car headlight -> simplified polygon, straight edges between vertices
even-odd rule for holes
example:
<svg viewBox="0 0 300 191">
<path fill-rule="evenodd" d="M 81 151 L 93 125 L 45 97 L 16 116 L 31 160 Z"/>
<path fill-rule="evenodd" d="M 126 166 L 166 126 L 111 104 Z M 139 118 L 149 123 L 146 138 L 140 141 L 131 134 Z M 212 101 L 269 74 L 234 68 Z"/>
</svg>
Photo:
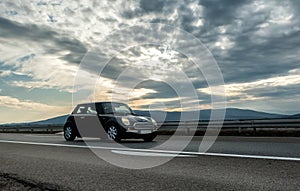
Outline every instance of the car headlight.
<svg viewBox="0 0 300 191">
<path fill-rule="evenodd" d="M 126 117 L 122 117 L 121 120 L 123 124 L 127 126 L 130 125 L 130 122 L 128 118 Z"/>
<path fill-rule="evenodd" d="M 152 118 L 151 119 L 152 123 L 156 126 L 157 126 L 157 122 Z"/>
</svg>

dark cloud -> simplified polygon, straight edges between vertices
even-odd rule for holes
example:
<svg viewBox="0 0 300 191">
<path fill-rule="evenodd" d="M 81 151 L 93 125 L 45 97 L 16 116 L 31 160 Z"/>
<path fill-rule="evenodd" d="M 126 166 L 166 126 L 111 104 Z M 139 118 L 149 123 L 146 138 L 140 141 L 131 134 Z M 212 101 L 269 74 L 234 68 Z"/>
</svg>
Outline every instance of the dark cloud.
<svg viewBox="0 0 300 191">
<path fill-rule="evenodd" d="M 154 1 L 150 0 L 151 1 L 147 0 L 141 0 L 140 2 L 140 6 L 144 11 L 149 12 L 161 12 L 163 9 L 166 3 L 166 1 L 164 0 L 152 0 Z"/>
<path fill-rule="evenodd" d="M 276 35 L 276 31 L 265 37 L 261 37 L 256 34 L 259 29 L 261 24 L 268 22 L 270 15 L 271 8 L 259 11 L 249 17 L 242 17 L 241 13 L 245 14 L 251 12 L 251 6 L 246 7 L 254 2 L 247 0 L 234 0 L 230 1 L 214 0 L 200 0 L 194 2 L 202 6 L 203 10 L 200 16 L 195 13 L 189 5 L 192 1 L 181 2 L 175 1 L 140 1 L 140 9 L 136 8 L 136 12 L 131 12 L 132 17 L 138 17 L 147 14 L 152 14 L 151 22 L 159 22 L 167 24 L 173 24 L 196 36 L 210 48 L 220 67 L 223 73 L 224 77 L 226 83 L 232 83 L 253 81 L 279 75 L 284 75 L 290 70 L 299 67 L 298 60 L 295 56 L 299 54 L 300 40 L 299 35 L 299 30 L 289 33 L 292 29 L 290 26 L 284 29 L 278 27 L 278 30 L 283 30 L 282 34 Z M 225 51 L 216 49 L 214 45 L 222 36 L 226 36 L 234 45 Z M 178 13 L 178 18 L 174 21 L 170 23 L 168 16 L 172 14 L 176 8 Z M 226 32 L 222 35 L 218 29 L 219 26 L 227 26 Z M 196 27 L 193 23 L 203 19 L 203 26 Z M 291 2 L 297 7 L 300 4 L 296 1 Z M 159 13 L 153 16 L 152 12 Z M 141 8 L 144 12 L 141 15 Z M 283 6 L 278 2 L 278 6 Z"/>
<path fill-rule="evenodd" d="M 256 88 L 251 91 L 247 91 L 245 92 L 249 95 L 252 95 L 256 97 L 266 97 L 270 98 L 275 97 L 283 99 L 283 100 L 287 98 L 294 97 L 300 95 L 300 84 L 296 84 L 287 86 L 283 86 L 271 87 L 273 86 L 261 88 Z"/>
<path fill-rule="evenodd" d="M 138 84 L 135 88 L 136 89 L 143 89 L 141 88 L 150 89 L 156 91 L 156 93 L 149 93 L 141 97 L 135 99 L 147 99 L 172 98 L 177 98 L 178 96 L 176 92 L 171 86 L 164 82 L 160 82 L 151 80 L 147 80 Z M 133 98 L 132 100 L 134 100 Z"/>
<path fill-rule="evenodd" d="M 186 90 L 186 82 L 176 83 L 176 87 L 173 87 L 166 83 L 167 82 L 162 82 L 150 80 L 147 80 L 142 82 L 135 87 L 135 89 L 143 89 L 141 88 L 150 89 L 156 91 L 155 93 L 149 93 L 140 97 L 136 98 L 132 98 L 131 101 L 135 100 L 152 99 L 157 99 L 174 98 L 178 98 L 185 104 L 186 104 L 191 101 L 191 107 L 196 105 L 197 104 L 210 104 L 211 102 L 211 95 L 204 93 L 199 92 L 194 89 L 195 93 L 196 93 L 196 97 L 192 98 L 193 97 L 180 97 L 181 93 L 185 91 L 191 91 L 187 89 Z M 170 101 L 166 102 L 169 104 L 168 106 L 172 105 L 174 103 L 179 104 L 179 100 L 175 100 L 174 101 Z M 181 92 L 176 92 L 176 90 L 178 91 L 179 90 Z"/>
<path fill-rule="evenodd" d="M 290 3 L 293 10 L 294 15 L 297 19 L 298 18 L 300 17 L 300 11 L 299 13 L 300 7 L 300 1 L 296 0 L 289 0 L 288 3 Z"/>
<path fill-rule="evenodd" d="M 232 21 L 236 19 L 236 12 L 241 9 L 239 8 L 242 6 L 253 1 L 249 0 L 231 0 L 227 1 L 221 0 L 199 0 L 199 4 L 205 7 L 204 12 L 204 14 L 205 22 L 215 27 L 217 26 L 224 25 L 232 23 Z"/>
<path fill-rule="evenodd" d="M 53 54 L 58 54 L 62 51 L 70 52 L 60 58 L 71 63 L 79 64 L 82 58 L 87 50 L 84 44 L 78 40 L 73 38 L 68 37 L 50 29 L 46 27 L 39 26 L 34 24 L 22 24 L 0 17 L 0 38 L 10 39 L 17 40 L 15 39 L 23 40 L 24 43 L 29 42 L 37 42 L 45 49 L 46 53 Z"/>
<path fill-rule="evenodd" d="M 220 66 L 222 70 L 226 83 L 242 82 L 257 81 L 255 80 L 263 79 L 275 76 L 287 74 L 289 70 L 295 69 L 299 68 L 299 60 L 297 57 L 300 51 L 298 47 L 300 47 L 300 30 L 295 32 L 287 35 L 282 35 L 282 37 L 266 37 L 264 43 L 256 44 L 251 40 L 250 35 L 248 36 L 243 35 L 236 38 L 236 43 L 235 48 L 228 52 L 228 59 L 220 61 Z"/>
<path fill-rule="evenodd" d="M 181 6 L 180 17 L 181 21 L 181 27 L 193 34 L 208 46 L 211 50 L 221 69 L 226 83 L 234 83 L 254 81 L 280 75 L 286 75 L 289 70 L 299 68 L 299 60 L 296 55 L 299 55 L 300 39 L 300 30 L 294 30 L 295 26 L 284 25 L 278 26 L 266 36 L 260 36 L 256 33 L 260 28 L 261 24 L 269 22 L 270 16 L 270 11 L 259 11 L 247 18 L 243 18 L 239 16 L 243 6 L 247 5 L 253 1 L 199 1 L 199 4 L 203 6 L 204 15 L 200 18 L 204 20 L 204 25 L 200 27 L 195 27 L 192 23 L 196 20 L 201 19 L 194 16 L 188 6 Z M 231 40 L 234 45 L 227 50 L 220 50 L 215 48 L 214 45 L 218 40 L 218 38 L 224 36 Z M 226 33 L 222 34 L 217 30 L 218 25 L 227 27 Z M 253 11 L 244 7 L 243 12 L 250 12 Z M 293 1 L 297 7 L 299 3 Z M 269 23 L 274 27 L 276 24 Z M 280 34 L 278 31 L 282 31 Z"/>
</svg>

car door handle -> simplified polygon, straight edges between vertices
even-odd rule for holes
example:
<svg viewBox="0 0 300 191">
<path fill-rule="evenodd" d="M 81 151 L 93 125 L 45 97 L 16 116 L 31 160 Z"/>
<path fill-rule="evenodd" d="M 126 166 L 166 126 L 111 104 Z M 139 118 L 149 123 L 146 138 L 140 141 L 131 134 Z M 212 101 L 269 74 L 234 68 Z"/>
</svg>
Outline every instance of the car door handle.
<svg viewBox="0 0 300 191">
<path fill-rule="evenodd" d="M 86 118 L 82 116 L 81 118 L 80 116 L 80 119 L 84 119 Z"/>
</svg>

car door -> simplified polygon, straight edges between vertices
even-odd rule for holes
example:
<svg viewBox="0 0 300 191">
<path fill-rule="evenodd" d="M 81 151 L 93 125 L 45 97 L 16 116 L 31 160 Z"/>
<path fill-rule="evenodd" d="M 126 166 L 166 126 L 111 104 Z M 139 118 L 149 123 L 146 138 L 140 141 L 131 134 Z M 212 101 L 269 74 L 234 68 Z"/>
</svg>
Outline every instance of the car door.
<svg viewBox="0 0 300 191">
<path fill-rule="evenodd" d="M 92 104 L 85 104 L 83 105 L 79 105 L 76 110 L 74 114 L 74 116 L 77 128 L 79 133 L 81 137 L 100 137 L 101 133 L 100 128 L 101 126 L 98 119 L 97 113 Z"/>
<path fill-rule="evenodd" d="M 92 137 L 102 138 L 104 133 L 106 137 L 106 135 L 103 129 L 102 125 L 99 120 L 97 111 L 96 110 L 95 104 L 89 104 L 88 106 L 87 104 L 87 109 L 85 117 L 83 120 L 85 124 L 86 130 L 86 132 L 87 136 Z"/>
</svg>

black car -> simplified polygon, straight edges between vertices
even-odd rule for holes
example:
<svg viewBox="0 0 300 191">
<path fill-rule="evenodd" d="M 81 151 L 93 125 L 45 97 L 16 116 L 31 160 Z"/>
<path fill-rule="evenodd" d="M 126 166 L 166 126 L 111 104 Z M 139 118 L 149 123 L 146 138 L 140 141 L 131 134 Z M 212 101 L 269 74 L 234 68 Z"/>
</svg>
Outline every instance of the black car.
<svg viewBox="0 0 300 191">
<path fill-rule="evenodd" d="M 156 122 L 153 118 L 144 116 L 140 116 L 133 112 L 132 109 L 123 103 L 113 102 L 98 102 L 94 103 L 89 103 L 81 104 L 77 105 L 71 114 L 68 118 L 64 126 L 64 138 L 68 141 L 73 141 L 77 137 L 95 137 L 108 138 L 117 142 L 118 142 L 122 139 L 137 138 L 141 138 L 145 141 L 152 141 L 156 137 L 158 128 Z"/>
</svg>

